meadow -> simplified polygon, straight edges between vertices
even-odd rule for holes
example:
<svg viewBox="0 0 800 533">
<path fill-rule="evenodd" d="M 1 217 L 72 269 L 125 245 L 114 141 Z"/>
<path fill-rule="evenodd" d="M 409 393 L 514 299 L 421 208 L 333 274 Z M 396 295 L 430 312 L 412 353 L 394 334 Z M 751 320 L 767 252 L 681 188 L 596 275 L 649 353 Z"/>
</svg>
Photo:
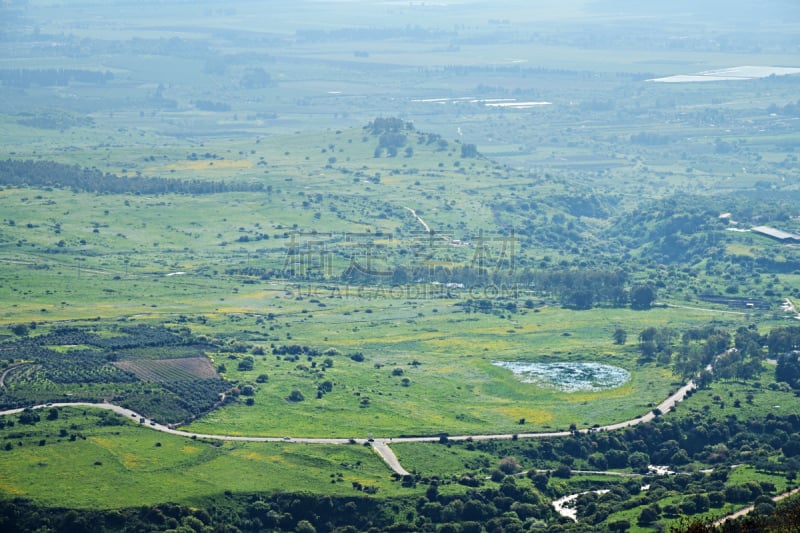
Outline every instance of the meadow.
<svg viewBox="0 0 800 533">
<path fill-rule="evenodd" d="M 303 487 L 311 493 L 354 496 L 353 482 L 376 487 L 380 492 L 400 496 L 408 493 L 387 477 L 387 469 L 370 448 L 356 445 L 347 446 L 270 443 L 224 443 L 193 440 L 155 432 L 124 419 L 110 423 L 109 418 L 122 416 L 64 407 L 59 411 L 57 420 L 43 420 L 32 427 L 19 424 L 5 431 L 4 443 L 12 444 L 12 448 L 0 454 L 0 467 L 4 473 L 2 491 L 13 497 L 31 498 L 46 506 L 72 506 L 76 508 L 121 508 L 173 501 L 196 505 L 227 490 L 241 494 L 275 492 L 288 486 Z"/>
</svg>

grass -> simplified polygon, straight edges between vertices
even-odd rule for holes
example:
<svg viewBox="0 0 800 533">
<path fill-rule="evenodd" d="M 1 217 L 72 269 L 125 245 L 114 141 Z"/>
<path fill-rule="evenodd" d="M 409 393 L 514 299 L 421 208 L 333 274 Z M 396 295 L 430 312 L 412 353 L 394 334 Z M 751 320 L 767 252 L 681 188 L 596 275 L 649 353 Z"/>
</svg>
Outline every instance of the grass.
<svg viewBox="0 0 800 533">
<path fill-rule="evenodd" d="M 520 333 L 505 333 L 509 320 L 490 315 L 480 319 L 479 326 L 464 314 L 441 306 L 441 302 L 417 302 L 417 311 L 425 316 L 424 327 L 416 319 L 379 321 L 369 317 L 397 312 L 397 301 L 369 301 L 373 314 L 354 313 L 345 326 L 338 320 L 299 314 L 296 320 L 276 320 L 282 331 L 291 330 L 292 340 L 280 341 L 287 344 L 300 340 L 322 348 L 333 347 L 345 356 L 335 356 L 332 369 L 312 368 L 313 361 L 288 361 L 271 355 L 256 357 L 253 371 L 238 372 L 236 358 L 227 364 L 227 378 L 252 383 L 259 374 L 268 374 L 269 382 L 258 386 L 253 407 L 234 403 L 189 426 L 197 432 L 246 432 L 279 436 L 289 432 L 321 436 L 397 436 L 405 434 L 516 432 L 568 427 L 571 422 L 588 426 L 632 418 L 648 411 L 650 403 L 657 403 L 675 389 L 675 379 L 669 371 L 648 366 L 639 368 L 634 353 L 611 344 L 612 326 L 597 328 L 597 316 L 608 316 L 608 311 L 589 311 L 570 327 L 571 337 L 562 337 L 564 326 L 561 310 L 515 315 L 511 318 L 521 326 Z M 502 359 L 546 361 L 595 361 L 621 366 L 632 371 L 632 380 L 618 388 L 603 392 L 561 393 L 521 382 L 509 371 L 491 365 L 492 360 Z M 314 399 L 316 385 L 324 380 L 332 380 L 335 389 L 321 399 Z M 288 405 L 285 398 L 294 387 L 302 391 L 307 401 Z M 345 355 L 356 350 L 363 352 L 367 361 L 357 364 Z M 399 367 L 410 383 L 406 388 L 391 371 Z M 341 427 L 346 419 L 350 434 L 342 434 Z M 519 418 L 526 418 L 526 426 L 518 426 Z M 680 316 L 663 309 L 663 316 Z M 594 405 L 590 414 L 584 411 L 588 404 Z M 369 398 L 368 407 L 362 407 L 363 398 Z M 227 362 L 217 356 L 217 364 Z M 598 344 L 597 338 L 609 339 Z M 326 339 L 318 345 L 312 341 Z M 344 302 L 354 306 L 360 302 Z"/>
<path fill-rule="evenodd" d="M 45 506 L 66 506 L 84 508 L 118 508 L 172 501 L 191 504 L 226 491 L 237 493 L 267 493 L 283 491 L 288 487 L 313 493 L 343 495 L 356 494 L 351 482 L 378 487 L 380 496 L 412 494 L 389 480 L 388 469 L 369 447 L 354 445 L 329 446 L 280 443 L 226 443 L 221 445 L 155 432 L 126 420 L 122 425 L 98 426 L 100 419 L 94 412 L 64 408 L 56 421 L 43 420 L 32 427 L 19 424 L 0 430 L 0 442 L 12 444 L 12 451 L 0 451 L 0 469 L 4 473 L 0 488 L 8 495 L 30 498 Z M 67 435 L 80 435 L 73 443 Z"/>
</svg>

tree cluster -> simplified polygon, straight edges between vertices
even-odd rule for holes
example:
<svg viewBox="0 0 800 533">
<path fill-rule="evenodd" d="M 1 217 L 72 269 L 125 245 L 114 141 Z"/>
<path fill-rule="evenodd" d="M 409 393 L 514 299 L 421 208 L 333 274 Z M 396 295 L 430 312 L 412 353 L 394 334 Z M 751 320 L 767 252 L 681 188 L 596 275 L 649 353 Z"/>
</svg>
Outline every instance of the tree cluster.
<svg viewBox="0 0 800 533">
<path fill-rule="evenodd" d="M 261 183 L 250 183 L 196 180 L 184 180 L 155 177 L 134 176 L 123 177 L 110 173 L 106 173 L 94 168 L 88 168 L 49 161 L 17 160 L 8 159 L 0 162 L 0 184 L 8 186 L 19 187 L 27 186 L 69 188 L 80 191 L 104 194 L 209 194 L 232 192 L 253 192 L 263 190 L 265 186 Z"/>
</svg>

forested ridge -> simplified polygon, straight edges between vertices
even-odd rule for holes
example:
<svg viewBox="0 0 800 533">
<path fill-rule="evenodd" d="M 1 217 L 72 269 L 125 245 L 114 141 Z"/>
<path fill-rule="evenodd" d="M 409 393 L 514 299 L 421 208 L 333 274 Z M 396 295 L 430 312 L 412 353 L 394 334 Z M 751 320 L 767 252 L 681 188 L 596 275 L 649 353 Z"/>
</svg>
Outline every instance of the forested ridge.
<svg viewBox="0 0 800 533">
<path fill-rule="evenodd" d="M 263 190 L 263 184 L 257 182 L 251 183 L 197 180 L 185 180 L 157 177 L 133 176 L 128 177 L 76 165 L 69 165 L 52 161 L 41 161 L 8 159 L 0 162 L 0 184 L 17 187 L 25 186 L 70 188 L 74 190 L 104 194 L 210 194 L 230 192 L 253 192 Z"/>
</svg>

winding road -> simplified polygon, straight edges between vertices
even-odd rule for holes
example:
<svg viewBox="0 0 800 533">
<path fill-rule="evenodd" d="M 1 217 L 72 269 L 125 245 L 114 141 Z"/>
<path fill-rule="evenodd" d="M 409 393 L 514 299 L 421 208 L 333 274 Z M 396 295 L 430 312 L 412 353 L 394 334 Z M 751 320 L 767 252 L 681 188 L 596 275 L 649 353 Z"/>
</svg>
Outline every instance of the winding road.
<svg viewBox="0 0 800 533">
<path fill-rule="evenodd" d="M 101 403 L 79 402 L 56 402 L 30 407 L 34 409 L 41 409 L 51 407 L 83 407 L 105 409 L 141 422 L 143 426 L 166 433 L 183 437 L 222 441 L 261 442 L 291 442 L 309 444 L 369 444 L 375 452 L 393 472 L 401 476 L 411 475 L 402 465 L 390 446 L 394 443 L 413 442 L 438 442 L 442 437 L 436 436 L 358 439 L 342 438 L 310 438 L 242 436 L 203 434 L 180 430 L 152 421 L 129 409 L 107 402 Z M 555 432 L 518 433 L 448 436 L 448 440 L 456 441 L 471 440 L 504 440 L 530 438 L 550 438 L 565 437 L 575 433 L 571 431 L 559 431 Z M 633 426 L 653 420 L 657 416 L 653 410 L 637 418 L 604 426 L 575 430 L 579 433 L 587 433 L 591 431 L 609 431 Z M 696 388 L 695 383 L 691 380 L 656 407 L 664 414 L 684 399 L 690 391 Z M 0 416 L 17 414 L 23 412 L 25 408 L 17 408 L 0 412 Z"/>
</svg>

